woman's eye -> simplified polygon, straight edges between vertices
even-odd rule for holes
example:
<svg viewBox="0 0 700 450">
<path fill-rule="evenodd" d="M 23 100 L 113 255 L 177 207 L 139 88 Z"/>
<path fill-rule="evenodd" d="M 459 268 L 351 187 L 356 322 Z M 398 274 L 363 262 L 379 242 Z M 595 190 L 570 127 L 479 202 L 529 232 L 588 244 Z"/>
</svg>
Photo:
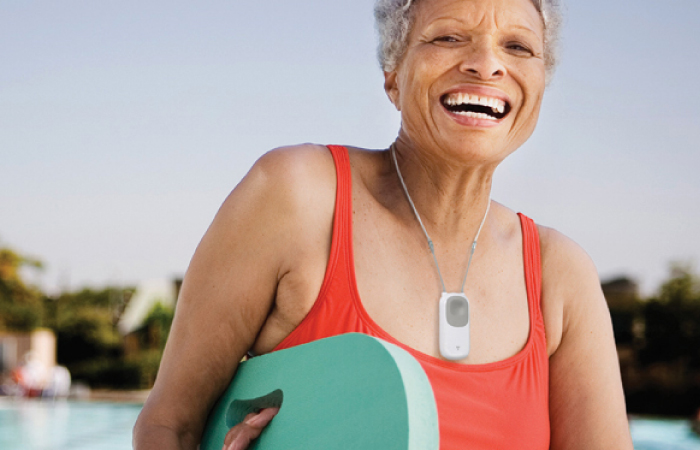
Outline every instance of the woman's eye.
<svg viewBox="0 0 700 450">
<path fill-rule="evenodd" d="M 510 43 L 506 45 L 507 48 L 516 52 L 533 54 L 532 50 L 531 50 L 526 46 L 522 44 L 518 43 Z"/>
<path fill-rule="evenodd" d="M 458 38 L 454 36 L 450 35 L 446 35 L 448 36 L 442 36 L 435 39 L 434 38 L 434 42 L 446 42 L 450 43 L 454 42 L 458 42 Z"/>
</svg>

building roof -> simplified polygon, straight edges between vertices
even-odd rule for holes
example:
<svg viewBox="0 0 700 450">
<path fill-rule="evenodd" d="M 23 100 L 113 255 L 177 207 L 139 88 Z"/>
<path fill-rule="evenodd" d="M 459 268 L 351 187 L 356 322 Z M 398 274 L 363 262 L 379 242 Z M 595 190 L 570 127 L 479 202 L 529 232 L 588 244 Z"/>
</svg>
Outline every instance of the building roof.
<svg viewBox="0 0 700 450">
<path fill-rule="evenodd" d="M 124 311 L 118 323 L 119 332 L 123 335 L 129 334 L 141 327 L 148 314 L 158 302 L 165 306 L 174 308 L 175 306 L 177 293 L 176 282 L 168 279 L 156 279 L 143 282 L 137 286 L 136 290 Z"/>
</svg>

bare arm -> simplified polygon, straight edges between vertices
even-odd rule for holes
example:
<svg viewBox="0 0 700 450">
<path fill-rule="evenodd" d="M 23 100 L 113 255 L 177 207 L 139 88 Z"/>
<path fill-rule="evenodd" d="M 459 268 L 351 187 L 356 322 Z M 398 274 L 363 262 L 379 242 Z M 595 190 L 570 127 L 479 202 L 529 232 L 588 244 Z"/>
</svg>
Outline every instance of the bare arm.
<svg viewBox="0 0 700 450">
<path fill-rule="evenodd" d="M 618 361 L 609 311 L 601 289 L 596 269 L 587 254 L 573 242 L 553 230 L 542 229 L 543 283 L 543 301 L 560 316 L 560 328 L 550 337 L 558 343 L 556 349 L 550 357 L 550 398 L 551 450 L 633 449 L 626 414 Z"/>
<path fill-rule="evenodd" d="M 203 430 L 207 415 L 217 398 L 230 381 L 243 355 L 252 347 L 274 304 L 278 286 L 294 264 L 301 238 L 296 234 L 305 229 L 299 203 L 304 196 L 305 183 L 297 183 L 298 179 L 309 175 L 287 167 L 291 160 L 305 157 L 303 150 L 295 152 L 283 151 L 273 152 L 261 158 L 226 200 L 196 250 L 184 280 L 172 328 L 154 388 L 146 403 L 134 429 L 134 446 L 136 450 L 159 449 L 196 449 Z"/>
</svg>

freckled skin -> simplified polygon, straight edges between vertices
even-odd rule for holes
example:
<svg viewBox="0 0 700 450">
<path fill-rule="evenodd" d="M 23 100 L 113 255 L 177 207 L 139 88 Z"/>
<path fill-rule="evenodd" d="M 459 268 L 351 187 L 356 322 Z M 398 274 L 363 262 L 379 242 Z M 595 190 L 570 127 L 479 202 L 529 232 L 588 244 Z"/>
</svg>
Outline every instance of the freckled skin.
<svg viewBox="0 0 700 450">
<path fill-rule="evenodd" d="M 300 324 L 313 305 L 322 284 L 330 251 L 336 185 L 334 161 L 325 147 L 308 144 L 272 151 L 261 158 L 225 201 L 197 249 L 184 280 L 173 326 L 154 388 L 134 428 L 135 449 L 196 449 L 208 413 L 234 374 L 241 357 L 250 350 L 259 355 L 271 351 Z M 490 197 L 493 175 L 497 165 L 530 137 L 536 125 L 545 84 L 543 23 L 530 0 L 423 0 L 416 5 L 416 20 L 410 35 L 407 52 L 395 71 L 385 73 L 385 92 L 401 114 L 402 126 L 395 147 L 406 185 L 435 244 L 436 253 L 448 290 L 458 290 L 466 267 L 466 257 Z M 550 359 L 551 450 L 632 449 L 628 428 L 610 318 L 593 263 L 580 247 L 556 231 L 539 226 L 542 264 L 542 307 Z M 436 303 L 440 295 L 439 280 L 423 234 L 399 184 L 388 153 L 349 148 L 353 189 L 353 239 L 357 284 L 364 308 L 376 323 L 396 339 L 417 350 L 439 358 Z M 475 320 L 470 323 L 472 351 L 462 364 L 482 364 L 506 359 L 522 350 L 530 331 L 523 270 L 521 230 L 517 214 L 494 201 L 479 239 L 465 290 Z M 511 112 L 496 126 L 487 127 L 455 117 L 441 104 L 441 96 L 452 89 L 493 89 L 509 98 Z M 229 431 L 225 448 L 244 449 L 276 412 L 268 410 Z"/>
</svg>

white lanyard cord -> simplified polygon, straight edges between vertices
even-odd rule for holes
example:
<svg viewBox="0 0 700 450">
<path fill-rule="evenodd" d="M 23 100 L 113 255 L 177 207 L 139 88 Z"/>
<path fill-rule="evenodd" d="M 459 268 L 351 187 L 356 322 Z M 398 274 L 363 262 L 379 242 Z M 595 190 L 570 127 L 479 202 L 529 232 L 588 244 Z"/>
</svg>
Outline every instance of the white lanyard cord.
<svg viewBox="0 0 700 450">
<path fill-rule="evenodd" d="M 409 203 L 427 239 L 428 243 L 440 280 L 444 292 L 447 292 L 447 290 L 438 264 L 434 249 L 434 245 L 430 237 L 411 198 L 404 181 L 397 161 L 396 155 L 395 144 L 391 144 L 390 151 L 395 168 L 401 185 Z M 491 200 L 489 196 L 489 202 L 488 200 L 486 211 L 477 232 L 472 244 L 467 266 L 461 289 L 462 294 L 464 291 L 464 287 L 466 283 L 468 273 L 476 247 L 478 238 L 487 217 L 490 207 Z"/>
</svg>

